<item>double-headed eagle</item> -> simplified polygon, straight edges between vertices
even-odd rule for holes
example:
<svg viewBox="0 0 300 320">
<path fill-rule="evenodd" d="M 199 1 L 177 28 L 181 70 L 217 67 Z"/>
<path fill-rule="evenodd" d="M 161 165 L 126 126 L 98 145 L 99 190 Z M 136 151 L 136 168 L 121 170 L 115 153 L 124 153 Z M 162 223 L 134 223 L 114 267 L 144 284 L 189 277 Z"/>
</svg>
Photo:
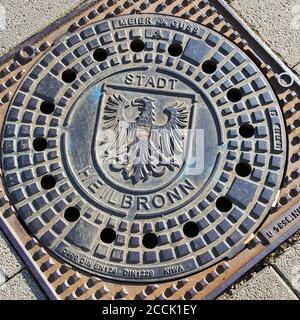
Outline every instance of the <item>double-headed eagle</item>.
<svg viewBox="0 0 300 320">
<path fill-rule="evenodd" d="M 185 105 L 177 102 L 165 108 L 163 112 L 167 117 L 166 123 L 162 125 L 157 125 L 155 101 L 147 97 L 137 98 L 129 102 L 121 95 L 114 94 L 108 97 L 104 108 L 103 123 L 103 129 L 111 133 L 106 140 L 101 142 L 102 159 L 109 160 L 111 169 L 117 171 L 122 171 L 124 179 L 131 179 L 132 183 L 145 182 L 151 177 L 160 177 L 166 172 L 166 168 L 172 171 L 179 166 L 179 161 L 182 161 L 182 157 L 184 149 L 184 129 L 187 125 L 188 121 L 188 112 Z"/>
</svg>

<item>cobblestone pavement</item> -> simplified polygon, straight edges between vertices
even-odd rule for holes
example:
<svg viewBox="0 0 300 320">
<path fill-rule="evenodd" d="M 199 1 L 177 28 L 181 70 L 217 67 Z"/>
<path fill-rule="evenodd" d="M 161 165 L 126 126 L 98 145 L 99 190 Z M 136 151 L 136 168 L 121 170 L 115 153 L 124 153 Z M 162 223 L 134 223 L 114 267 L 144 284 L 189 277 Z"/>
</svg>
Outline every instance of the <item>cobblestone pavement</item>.
<svg viewBox="0 0 300 320">
<path fill-rule="evenodd" d="M 270 255 L 258 264 L 238 281 L 229 288 L 224 294 L 219 297 L 220 300 L 230 299 L 237 300 L 298 300 L 300 297 L 300 230 L 295 235 L 279 247 Z"/>
<path fill-rule="evenodd" d="M 0 300 L 37 300 L 46 299 L 45 295 L 44 295 L 36 282 L 33 277 L 27 269 L 14 249 L 8 241 L 2 231 L 0 231 Z"/>
<path fill-rule="evenodd" d="M 300 75 L 300 0 L 227 0 L 238 13 L 260 36 L 294 71 Z M 226 294 L 222 295 L 220 299 L 248 300 L 253 299 L 276 299 L 285 300 L 289 299 L 298 300 L 300 296 L 300 241 L 293 241 L 293 245 L 287 245 L 277 249 L 276 257 L 268 260 L 268 266 L 261 265 L 259 272 L 253 271 L 232 287 Z M 0 0 L 0 5 L 6 9 L 6 30 L 0 30 L 0 56 L 5 53 L 16 45 L 42 29 L 51 22 L 62 16 L 79 4 L 88 1 L 78 0 Z M 47 299 L 42 291 L 5 236 L 0 229 L 0 299 Z"/>
</svg>

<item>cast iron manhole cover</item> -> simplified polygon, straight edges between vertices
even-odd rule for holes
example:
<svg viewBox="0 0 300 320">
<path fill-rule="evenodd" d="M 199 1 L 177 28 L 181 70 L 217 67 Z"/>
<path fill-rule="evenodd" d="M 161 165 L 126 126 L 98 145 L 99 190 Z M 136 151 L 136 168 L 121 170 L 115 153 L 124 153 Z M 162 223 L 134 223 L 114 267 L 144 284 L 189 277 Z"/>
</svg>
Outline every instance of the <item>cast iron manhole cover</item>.
<svg viewBox="0 0 300 320">
<path fill-rule="evenodd" d="M 23 47 L 16 59 L 20 65 L 35 62 L 20 79 L 3 120 L 2 139 L 2 175 L 7 194 L 19 220 L 52 256 L 89 274 L 121 283 L 153 283 L 170 281 L 201 272 L 219 264 L 218 274 L 229 268 L 227 263 L 241 252 L 259 229 L 276 200 L 283 180 L 287 154 L 286 132 L 282 108 L 266 74 L 235 42 L 209 26 L 175 16 L 156 13 L 145 13 L 108 17 L 59 36 L 45 53 L 39 56 L 37 49 L 30 45 Z M 74 279 L 59 286 L 55 293 L 60 294 L 74 283 Z M 64 272 L 50 274 L 50 282 L 57 281 Z M 284 88 L 288 85 L 281 76 L 279 80 Z M 42 272 L 52 267 L 44 262 Z M 45 250 L 34 261 L 47 254 Z"/>
<path fill-rule="evenodd" d="M 6 118 L 3 136 L 3 172 L 8 191 L 20 217 L 43 244 L 64 259 L 89 271 L 109 278 L 144 282 L 170 279 L 198 271 L 238 252 L 249 235 L 256 229 L 270 209 L 281 183 L 286 153 L 285 133 L 281 111 L 271 88 L 259 69 L 242 51 L 223 37 L 204 27 L 176 18 L 153 15 L 141 15 L 136 18 L 130 16 L 112 19 L 92 25 L 60 40 L 36 65 L 17 91 Z"/>
</svg>

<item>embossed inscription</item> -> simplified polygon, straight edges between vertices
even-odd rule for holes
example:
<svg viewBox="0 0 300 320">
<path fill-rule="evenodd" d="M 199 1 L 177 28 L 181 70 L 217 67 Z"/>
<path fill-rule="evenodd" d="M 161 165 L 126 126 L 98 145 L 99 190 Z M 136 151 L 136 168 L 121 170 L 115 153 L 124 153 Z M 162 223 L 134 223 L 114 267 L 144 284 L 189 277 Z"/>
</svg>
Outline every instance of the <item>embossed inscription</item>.
<svg viewBox="0 0 300 320">
<path fill-rule="evenodd" d="M 279 233 L 289 225 L 297 220 L 299 220 L 300 216 L 300 210 L 299 206 L 295 206 L 294 208 L 275 221 L 272 225 L 263 230 L 262 233 L 265 237 L 270 239 L 274 237 L 274 235 L 278 234 Z"/>
<path fill-rule="evenodd" d="M 98 198 L 103 200 L 108 203 L 119 207 L 123 209 L 129 209 L 134 208 L 138 210 L 150 210 L 154 208 L 157 209 L 165 207 L 167 205 L 174 204 L 178 201 L 182 200 L 185 196 L 189 195 L 191 191 L 195 190 L 196 188 L 190 179 L 186 178 L 184 182 L 178 184 L 178 186 L 164 192 L 150 195 L 141 196 L 137 196 L 123 193 L 113 189 L 109 186 L 100 180 L 98 175 L 90 166 L 82 171 L 78 174 L 79 178 L 83 184 L 90 191 Z"/>
<path fill-rule="evenodd" d="M 165 89 L 174 90 L 176 89 L 176 83 L 179 81 L 176 79 L 169 79 L 162 77 L 154 78 L 156 77 L 150 76 L 136 74 L 132 74 L 132 73 L 127 75 L 125 79 L 125 83 L 128 85 L 135 85 L 140 87 L 149 88 Z"/>
<path fill-rule="evenodd" d="M 180 273 L 184 271 L 184 269 L 182 265 L 177 265 L 179 266 L 175 266 L 164 268 L 164 274 L 167 275 L 176 274 Z"/>
<path fill-rule="evenodd" d="M 188 21 L 181 20 L 183 21 L 179 21 L 172 19 L 165 18 L 147 17 L 136 17 L 132 17 L 126 18 L 115 21 L 114 22 L 114 27 L 117 28 L 121 28 L 139 25 L 143 26 L 144 25 L 149 25 L 165 27 L 172 28 L 173 30 L 177 30 L 185 32 L 196 35 L 200 33 L 200 27 L 194 25 L 187 22 Z"/>
<path fill-rule="evenodd" d="M 279 124 L 275 124 L 273 127 L 274 139 L 274 146 L 276 150 L 282 150 L 282 135 L 281 126 Z"/>
<path fill-rule="evenodd" d="M 117 268 L 103 264 L 101 264 L 97 262 L 93 259 L 88 258 L 80 254 L 73 251 L 68 248 L 64 248 L 61 254 L 67 259 L 86 268 L 95 270 L 99 272 L 107 274 L 116 275 L 117 273 Z"/>
<path fill-rule="evenodd" d="M 140 270 L 127 268 L 120 268 L 100 263 L 97 260 L 85 257 L 85 256 L 74 251 L 67 247 L 62 250 L 61 254 L 67 259 L 71 261 L 88 269 L 103 273 L 109 275 L 120 276 L 127 278 L 135 278 L 139 279 L 144 278 L 144 279 L 151 278 L 155 276 L 154 270 L 150 269 L 144 269 Z M 165 273 L 171 275 L 177 272 L 171 271 L 169 273 Z M 175 269 L 178 267 L 173 267 L 169 269 Z M 183 271 L 183 267 L 178 268 Z"/>
<path fill-rule="evenodd" d="M 123 275 L 124 277 L 135 278 L 150 278 L 154 277 L 154 271 L 152 270 L 137 270 L 123 269 Z"/>
<path fill-rule="evenodd" d="M 269 114 L 272 124 L 272 132 L 273 140 L 272 138 L 273 146 L 274 150 L 279 151 L 279 152 L 283 150 L 282 131 L 281 124 L 280 126 L 279 116 L 277 110 L 273 108 L 269 110 Z"/>
<path fill-rule="evenodd" d="M 119 26 L 121 27 L 135 25 L 149 25 L 153 24 L 153 20 L 152 17 L 132 17 L 128 18 L 122 19 L 119 21 Z"/>
</svg>

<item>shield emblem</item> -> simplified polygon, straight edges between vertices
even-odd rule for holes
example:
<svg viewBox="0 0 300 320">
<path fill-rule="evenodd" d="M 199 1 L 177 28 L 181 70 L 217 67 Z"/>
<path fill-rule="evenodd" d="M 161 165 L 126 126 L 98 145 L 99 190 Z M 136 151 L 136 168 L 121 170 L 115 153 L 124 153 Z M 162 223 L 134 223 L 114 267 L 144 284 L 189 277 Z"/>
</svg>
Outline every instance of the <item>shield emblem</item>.
<svg viewBox="0 0 300 320">
<path fill-rule="evenodd" d="M 118 174 L 117 180 L 121 179 L 135 185 L 151 181 L 154 184 L 156 179 L 160 180 L 166 175 L 173 176 L 181 170 L 185 163 L 189 148 L 188 139 L 192 127 L 191 116 L 196 101 L 195 94 L 187 92 L 176 92 L 176 96 L 171 92 L 158 89 L 137 88 L 124 85 L 106 84 L 102 86 L 102 93 L 97 117 L 95 137 L 93 146 L 94 158 L 102 172 L 113 172 L 115 179 Z"/>
</svg>

